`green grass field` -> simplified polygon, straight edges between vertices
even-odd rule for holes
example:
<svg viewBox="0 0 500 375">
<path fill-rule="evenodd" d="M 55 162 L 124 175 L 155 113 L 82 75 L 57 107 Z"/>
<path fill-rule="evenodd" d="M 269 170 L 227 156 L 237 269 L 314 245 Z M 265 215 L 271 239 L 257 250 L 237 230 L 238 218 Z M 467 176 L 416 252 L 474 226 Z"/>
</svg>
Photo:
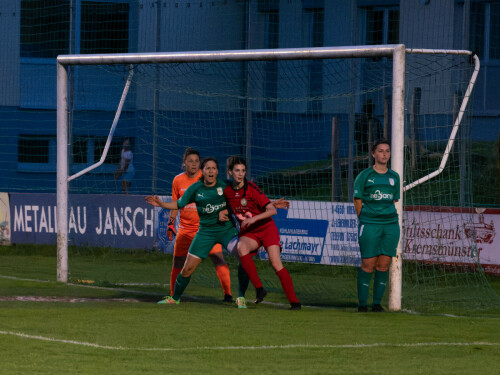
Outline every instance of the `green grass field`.
<svg viewBox="0 0 500 375">
<path fill-rule="evenodd" d="M 69 255 L 72 281 L 94 278 L 94 284 L 62 284 L 55 281 L 56 258 L 52 247 L 0 247 L 0 374 L 138 374 L 161 373 L 188 374 L 433 374 L 498 374 L 498 360 L 500 353 L 500 311 L 494 303 L 487 313 L 469 314 L 465 316 L 400 312 L 358 313 L 351 302 L 324 307 L 319 304 L 304 307 L 301 311 L 289 311 L 281 293 L 272 292 L 264 304 L 250 304 L 247 310 L 239 310 L 232 305 L 222 303 L 219 288 L 203 286 L 203 278 L 210 274 L 210 264 L 186 290 L 187 295 L 179 306 L 160 306 L 155 303 L 165 292 L 171 258 L 162 254 L 127 253 L 118 255 L 110 250 L 90 250 L 90 254 L 74 251 Z M 499 278 L 490 278 L 491 287 L 498 293 L 500 288 Z M 120 278 L 133 284 L 148 279 L 148 285 L 122 285 Z M 301 280 L 298 269 L 291 271 L 294 282 Z"/>
</svg>

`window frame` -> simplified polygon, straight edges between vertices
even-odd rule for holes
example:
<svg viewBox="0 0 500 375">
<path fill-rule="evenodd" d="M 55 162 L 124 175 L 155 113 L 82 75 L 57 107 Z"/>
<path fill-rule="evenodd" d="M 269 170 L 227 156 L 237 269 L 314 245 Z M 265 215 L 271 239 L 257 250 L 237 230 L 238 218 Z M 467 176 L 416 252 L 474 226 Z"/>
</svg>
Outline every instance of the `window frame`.
<svg viewBox="0 0 500 375">
<path fill-rule="evenodd" d="M 303 20 L 302 24 L 307 27 L 303 29 L 303 44 L 308 47 L 324 47 L 325 31 L 324 23 L 325 21 L 325 12 L 324 7 L 305 8 L 304 6 L 302 13 Z M 317 96 L 323 93 L 323 60 L 312 60 L 308 62 L 309 76 L 309 96 Z M 316 114 L 322 111 L 322 102 L 317 100 L 307 101 L 307 112 L 310 113 Z"/>
<path fill-rule="evenodd" d="M 494 6 L 498 7 L 499 12 L 500 10 L 500 3 L 480 2 L 476 3 L 484 5 L 484 19 L 482 19 L 482 30 L 484 38 L 483 37 L 482 45 L 483 55 L 479 56 L 481 60 L 481 63 L 490 66 L 500 66 L 500 52 L 498 58 L 491 58 L 491 52 L 490 54 L 491 46 L 491 18 L 492 14 L 491 11 L 491 7 Z M 479 25 L 474 25 L 470 21 L 469 32 L 469 40 L 472 41 L 475 35 L 473 32 L 474 31 L 474 27 Z M 478 50 L 474 46 L 470 45 L 469 48 Z M 472 18 L 470 14 L 469 18 L 472 22 Z M 499 47 L 500 49 L 500 42 Z"/>
<path fill-rule="evenodd" d="M 362 39 L 361 44 L 367 45 L 388 44 L 399 44 L 399 36 L 400 14 L 400 9 L 399 5 L 389 5 L 383 6 L 377 5 L 379 6 L 364 6 L 359 8 L 362 13 L 362 32 L 361 37 Z M 368 21 L 367 19 L 368 11 L 379 11 L 383 12 L 382 23 L 382 43 L 368 43 L 367 39 L 368 27 Z M 398 11 L 397 33 L 397 37 L 398 41 L 396 42 L 389 43 L 390 28 L 391 24 L 390 13 L 392 11 Z"/>
<path fill-rule="evenodd" d="M 133 0 L 73 0 L 73 7 L 74 9 L 73 18 L 70 11 L 69 31 L 67 30 L 69 36 L 68 50 L 59 54 L 80 54 L 81 49 L 82 3 L 94 2 L 97 3 L 104 3 L 129 4 L 128 12 L 129 10 L 128 21 L 128 52 L 131 52 L 134 48 L 132 31 L 134 27 L 134 14 L 135 10 L 133 7 Z M 20 59 L 21 63 L 36 64 L 52 64 L 56 58 L 54 57 L 37 57 L 23 56 L 20 51 Z M 73 41 L 71 36 L 73 33 L 71 29 L 73 25 L 74 30 Z M 20 32 L 21 36 L 21 30 L 22 18 L 21 16 Z M 68 6 L 70 7 L 70 1 L 68 0 Z M 74 20 L 72 25 L 71 20 Z"/>
<path fill-rule="evenodd" d="M 39 134 L 18 134 L 17 153 L 17 170 L 21 172 L 47 173 L 55 173 L 57 170 L 57 154 L 56 150 L 57 146 L 57 140 L 55 135 Z M 27 162 L 19 161 L 20 146 L 19 142 L 22 137 L 29 138 L 35 140 L 48 140 L 47 152 L 48 162 L 39 163 Z"/>
</svg>

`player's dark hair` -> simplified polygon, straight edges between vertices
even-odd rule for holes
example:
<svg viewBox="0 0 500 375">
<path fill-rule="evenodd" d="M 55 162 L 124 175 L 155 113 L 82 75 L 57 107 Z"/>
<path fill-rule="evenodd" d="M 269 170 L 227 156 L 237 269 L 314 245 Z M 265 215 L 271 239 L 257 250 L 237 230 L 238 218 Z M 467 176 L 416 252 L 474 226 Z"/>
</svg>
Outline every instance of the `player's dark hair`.
<svg viewBox="0 0 500 375">
<path fill-rule="evenodd" d="M 185 169 L 185 162 L 188 156 L 189 157 L 191 155 L 197 155 L 200 159 L 200 153 L 196 150 L 194 148 L 188 147 L 185 151 L 183 155 L 182 164 L 182 169 Z"/>
<path fill-rule="evenodd" d="M 235 155 L 228 157 L 228 158 L 226 162 L 226 167 L 227 171 L 228 171 L 232 170 L 235 166 L 236 165 L 241 164 L 245 166 L 246 168 L 246 161 L 244 158 Z"/>
<path fill-rule="evenodd" d="M 373 144 L 371 150 L 372 153 L 375 152 L 375 151 L 378 146 L 379 145 L 384 144 L 389 146 L 390 148 L 390 144 L 388 140 L 384 139 L 377 139 Z"/>
<path fill-rule="evenodd" d="M 219 168 L 217 159 L 216 159 L 213 157 L 207 157 L 203 159 L 201 163 L 200 169 L 203 170 L 203 169 L 207 162 L 212 161 L 216 164 L 217 169 Z M 205 181 L 204 180 L 203 173 L 200 179 L 201 181 Z"/>
</svg>

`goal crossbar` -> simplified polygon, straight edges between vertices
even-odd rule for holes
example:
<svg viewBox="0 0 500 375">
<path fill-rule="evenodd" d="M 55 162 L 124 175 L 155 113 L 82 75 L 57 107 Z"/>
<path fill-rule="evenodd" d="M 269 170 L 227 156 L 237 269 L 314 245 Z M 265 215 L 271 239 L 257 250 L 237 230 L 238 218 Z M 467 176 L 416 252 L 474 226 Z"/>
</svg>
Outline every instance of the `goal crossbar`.
<svg viewBox="0 0 500 375">
<path fill-rule="evenodd" d="M 74 65 L 102 65 L 125 64 L 144 64 L 177 63 L 218 62 L 253 61 L 324 59 L 354 58 L 367 57 L 391 57 L 397 48 L 404 48 L 404 45 L 381 45 L 379 46 L 359 46 L 337 47 L 300 48 L 278 49 L 231 50 L 225 51 L 210 51 L 155 53 L 105 54 L 71 55 L 61 55 L 57 57 L 57 63 L 65 66 Z"/>
</svg>

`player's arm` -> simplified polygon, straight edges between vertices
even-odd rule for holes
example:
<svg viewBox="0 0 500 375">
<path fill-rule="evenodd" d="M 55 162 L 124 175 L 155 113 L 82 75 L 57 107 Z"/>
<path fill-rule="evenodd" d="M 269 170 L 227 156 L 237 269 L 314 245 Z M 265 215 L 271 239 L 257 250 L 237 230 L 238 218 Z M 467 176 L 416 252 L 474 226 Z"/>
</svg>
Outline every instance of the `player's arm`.
<svg viewBox="0 0 500 375">
<path fill-rule="evenodd" d="M 224 209 L 224 210 L 219 211 L 219 221 L 223 222 L 231 220 L 229 218 L 229 211 L 228 209 Z"/>
<path fill-rule="evenodd" d="M 362 199 L 354 197 L 354 205 L 357 216 L 359 217 L 362 209 Z"/>
<path fill-rule="evenodd" d="M 362 200 L 363 196 L 366 177 L 366 173 L 362 172 L 356 177 L 354 184 L 354 191 L 353 198 L 355 210 L 358 217 L 359 217 L 362 210 Z"/>
<path fill-rule="evenodd" d="M 177 201 L 169 202 L 164 202 L 156 195 L 152 195 L 154 196 L 147 196 L 146 198 L 146 202 L 156 207 L 160 207 L 171 210 L 178 210 L 178 206 Z"/>
<path fill-rule="evenodd" d="M 166 233 L 169 240 L 171 241 L 173 240 L 173 236 L 177 236 L 176 235 L 175 221 L 179 211 L 178 209 L 174 210 L 170 210 L 168 223 L 167 227 L 167 231 Z M 179 185 L 177 177 L 173 179 L 172 188 L 172 201 L 176 201 L 181 197 Z"/>
<path fill-rule="evenodd" d="M 280 209 L 288 209 L 290 206 L 290 202 L 284 199 L 284 198 L 280 198 L 274 201 L 271 201 L 271 203 L 275 208 Z"/>
<path fill-rule="evenodd" d="M 277 211 L 274 205 L 270 204 L 266 204 L 265 211 L 257 215 L 250 218 L 245 218 L 241 224 L 241 228 L 244 228 L 253 224 L 257 222 L 271 217 L 277 214 Z"/>
</svg>

